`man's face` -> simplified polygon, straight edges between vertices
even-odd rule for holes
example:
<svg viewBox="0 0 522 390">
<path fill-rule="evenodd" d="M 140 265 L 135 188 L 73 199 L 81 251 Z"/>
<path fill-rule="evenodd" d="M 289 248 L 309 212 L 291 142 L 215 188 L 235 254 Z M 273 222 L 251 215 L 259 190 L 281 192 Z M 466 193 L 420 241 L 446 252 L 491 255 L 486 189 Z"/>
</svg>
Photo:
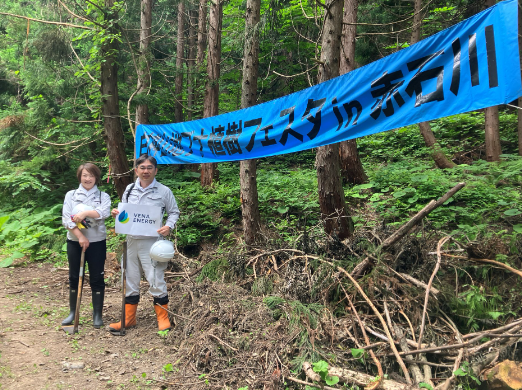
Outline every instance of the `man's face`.
<svg viewBox="0 0 522 390">
<path fill-rule="evenodd" d="M 135 170 L 136 175 L 138 176 L 141 182 L 150 183 L 152 182 L 154 178 L 157 173 L 157 168 L 148 160 L 146 160 L 138 166 Z"/>
</svg>

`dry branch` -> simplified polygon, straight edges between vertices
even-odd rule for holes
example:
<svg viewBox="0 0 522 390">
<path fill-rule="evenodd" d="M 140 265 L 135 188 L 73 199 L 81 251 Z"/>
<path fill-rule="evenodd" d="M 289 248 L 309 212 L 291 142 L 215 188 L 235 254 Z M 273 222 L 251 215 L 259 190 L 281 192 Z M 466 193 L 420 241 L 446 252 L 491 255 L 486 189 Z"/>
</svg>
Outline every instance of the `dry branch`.
<svg viewBox="0 0 522 390">
<path fill-rule="evenodd" d="M 446 202 L 448 199 L 465 186 L 465 183 L 459 183 L 436 201 L 434 199 L 405 224 L 383 242 L 376 251 L 383 249 L 385 250 L 398 241 L 408 233 L 412 227 L 419 223 L 426 216 L 431 212 Z M 356 278 L 362 274 L 371 264 L 369 255 L 352 270 L 351 275 Z"/>
<path fill-rule="evenodd" d="M 387 336 L 390 340 L 389 344 L 398 362 L 404 373 L 405 378 L 408 383 L 412 384 L 411 378 L 407 369 L 396 347 L 392 337 L 388 328 L 385 321 L 380 313 L 370 299 L 366 295 L 361 287 L 351 275 L 346 270 L 341 267 L 336 267 L 338 271 L 346 275 L 354 285 L 369 305 L 379 319 Z M 322 261 L 334 267 L 336 266 L 333 263 L 323 260 Z"/>
<path fill-rule="evenodd" d="M 504 331 L 508 330 L 521 323 L 522 322 L 522 318 L 520 318 L 510 323 L 498 328 L 484 331 L 471 333 L 463 336 L 462 338 L 464 339 L 473 338 L 480 335 L 480 336 L 484 337 L 488 336 L 494 336 L 496 332 Z"/>
<path fill-rule="evenodd" d="M 516 274 L 521 277 L 522 277 L 522 271 L 516 269 L 508 265 L 495 260 L 487 259 L 470 258 L 463 256 L 452 255 L 446 254 L 442 254 L 447 257 L 457 258 L 462 259 L 466 259 L 468 260 L 482 263 L 493 264 L 500 267 L 510 271 L 511 272 Z"/>
<path fill-rule="evenodd" d="M 382 249 L 386 249 L 406 235 L 411 228 L 417 224 L 426 216 L 434 210 L 443 204 L 457 192 L 465 186 L 465 183 L 461 182 L 455 186 L 444 195 L 436 201 L 433 200 L 420 211 L 409 221 L 395 232 L 392 236 L 388 237 L 382 244 Z"/>
<path fill-rule="evenodd" d="M 368 332 L 377 337 L 383 340 L 388 342 L 390 341 L 387 336 L 380 333 L 367 326 L 365 326 L 365 328 Z M 406 339 L 407 344 L 417 349 L 418 343 L 412 340 L 408 339 Z M 429 348 L 429 345 L 423 343 L 422 348 Z M 400 343 L 394 340 L 395 345 Z"/>
<path fill-rule="evenodd" d="M 450 239 L 450 236 L 447 236 L 439 240 L 437 247 L 437 262 L 435 267 L 430 278 L 428 285 L 426 289 L 424 305 L 422 315 L 422 319 L 421 323 L 419 336 L 418 341 L 418 349 L 422 349 L 422 340 L 424 331 L 426 312 L 427 314 L 427 308 L 429 297 L 430 288 L 437 273 L 440 266 L 441 260 L 441 255 L 440 251 L 443 244 Z"/>
<path fill-rule="evenodd" d="M 356 309 L 342 284 L 341 286 L 352 309 L 352 310 L 356 316 L 364 338 L 366 346 L 371 345 L 368 337 L 365 331 L 364 326 Z M 384 374 L 383 373 L 382 366 L 380 362 L 377 358 L 373 350 L 369 349 L 368 351 L 378 369 L 379 380 L 373 385 L 371 387 L 372 390 L 378 388 L 383 379 Z"/>
<path fill-rule="evenodd" d="M 388 267 L 392 272 L 404 280 L 421 288 L 425 289 L 429 286 L 427 284 L 407 274 L 401 273 L 398 272 L 389 267 Z M 436 296 L 440 291 L 434 287 L 432 285 L 430 288 L 430 293 L 436 297 Z"/>
<path fill-rule="evenodd" d="M 375 377 L 370 375 L 351 370 L 335 367 L 330 367 L 327 373 L 331 376 L 336 376 L 340 378 L 340 380 L 346 383 L 353 383 L 359 386 L 363 386 L 372 385 L 375 381 Z M 381 383 L 380 389 L 387 390 L 411 390 L 416 389 L 416 387 L 391 380 L 383 380 Z M 303 369 L 308 378 L 318 382 L 321 380 L 320 376 L 314 372 L 309 362 L 303 362 Z"/>
</svg>

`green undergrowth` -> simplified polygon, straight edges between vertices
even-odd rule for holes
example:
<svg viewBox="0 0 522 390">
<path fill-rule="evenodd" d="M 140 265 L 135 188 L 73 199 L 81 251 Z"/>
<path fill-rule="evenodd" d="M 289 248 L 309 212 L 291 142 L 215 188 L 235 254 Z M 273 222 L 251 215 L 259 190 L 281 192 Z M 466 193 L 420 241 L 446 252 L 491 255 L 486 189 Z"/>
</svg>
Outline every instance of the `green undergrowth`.
<svg viewBox="0 0 522 390">
<path fill-rule="evenodd" d="M 502 148 L 505 153 L 499 163 L 489 163 L 480 159 L 448 169 L 437 169 L 432 161 L 416 126 L 411 126 L 358 139 L 358 147 L 370 182 L 356 186 L 345 185 L 346 200 L 357 229 L 376 226 L 380 224 L 401 225 L 432 200 L 437 199 L 459 182 L 465 182 L 466 186 L 440 207 L 430 213 L 427 219 L 434 227 L 466 241 L 498 235 L 506 242 L 516 242 L 522 233 L 522 158 L 514 154 L 516 141 L 516 113 L 500 110 Z M 64 261 L 65 232 L 60 223 L 61 203 L 66 190 L 75 186 L 73 167 L 64 165 L 55 166 L 51 176 L 45 173 L 32 173 L 38 164 L 48 164 L 48 158 L 27 163 L 3 161 L 7 173 L 0 181 L 0 195 L 12 198 L 0 210 L 0 243 L 4 248 L 0 254 L 0 265 L 7 266 L 20 257 L 36 260 Z M 173 189 L 182 214 L 176 230 L 178 248 L 183 251 L 198 251 L 202 244 L 209 243 L 219 246 L 235 246 L 241 233 L 241 206 L 239 180 L 239 163 L 221 163 L 219 167 L 219 179 L 209 188 L 202 188 L 199 181 L 200 173 L 161 165 L 158 180 Z M 314 150 L 258 160 L 257 174 L 259 205 L 263 227 L 288 243 L 292 243 L 305 231 L 320 224 Z M 448 153 L 467 151 L 483 144 L 483 113 L 467 113 L 431 122 L 434 132 Z M 116 251 L 122 237 L 110 236 L 109 248 Z M 118 200 L 108 184 L 101 187 L 112 194 L 114 207 Z M 58 175 L 64 183 L 57 191 L 56 182 Z M 110 217 L 106 224 L 114 226 Z"/>
<path fill-rule="evenodd" d="M 350 204 L 357 208 L 365 206 L 373 208 L 378 218 L 366 223 L 377 224 L 383 221 L 392 224 L 402 224 L 432 200 L 439 198 L 459 182 L 465 182 L 466 186 L 451 198 L 442 206 L 431 212 L 428 218 L 437 228 L 472 237 L 490 230 L 495 225 L 500 230 L 504 230 L 506 234 L 522 234 L 522 196 L 520 191 L 522 180 L 522 158 L 515 156 L 505 156 L 500 163 L 488 163 L 482 160 L 470 165 L 459 165 L 454 168 L 442 170 L 433 168 L 431 163 L 402 161 L 383 166 L 376 166 L 369 170 L 369 183 L 345 189 L 345 194 Z"/>
</svg>

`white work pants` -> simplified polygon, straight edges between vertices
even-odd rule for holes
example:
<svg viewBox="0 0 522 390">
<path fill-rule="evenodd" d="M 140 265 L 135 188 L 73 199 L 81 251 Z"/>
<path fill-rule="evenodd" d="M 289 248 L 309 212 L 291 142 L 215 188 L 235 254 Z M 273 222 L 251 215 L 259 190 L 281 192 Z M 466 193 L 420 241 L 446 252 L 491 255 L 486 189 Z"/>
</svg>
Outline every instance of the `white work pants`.
<svg viewBox="0 0 522 390">
<path fill-rule="evenodd" d="M 149 292 L 156 298 L 161 298 L 167 295 L 167 286 L 164 277 L 164 272 L 168 265 L 168 262 L 158 262 L 151 260 L 149 253 L 151 247 L 157 240 L 157 238 L 135 239 L 127 237 L 127 259 L 126 282 L 126 297 L 140 295 L 140 287 L 141 273 L 143 273 L 149 285 Z"/>
</svg>

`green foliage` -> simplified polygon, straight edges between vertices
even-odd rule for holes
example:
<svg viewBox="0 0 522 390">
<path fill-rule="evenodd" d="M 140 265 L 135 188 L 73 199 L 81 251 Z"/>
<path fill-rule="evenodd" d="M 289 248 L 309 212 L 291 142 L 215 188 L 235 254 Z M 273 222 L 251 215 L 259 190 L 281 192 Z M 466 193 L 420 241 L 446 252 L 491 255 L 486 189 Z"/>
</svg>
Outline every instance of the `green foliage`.
<svg viewBox="0 0 522 390">
<path fill-rule="evenodd" d="M 477 385 L 481 385 L 481 381 L 477 378 L 473 372 L 469 363 L 470 362 L 464 361 L 461 365 L 454 373 L 455 376 L 459 377 L 460 381 L 469 386 L 471 382 L 472 384 L 474 381 Z"/>
<path fill-rule="evenodd" d="M 461 165 L 451 169 L 439 170 L 424 162 L 400 161 L 390 165 L 374 167 L 368 171 L 371 183 L 348 188 L 344 193 L 351 203 L 358 204 L 363 201 L 374 207 L 383 219 L 393 223 L 403 223 L 413 213 L 418 211 L 430 201 L 438 198 L 459 182 L 465 181 L 466 187 L 448 200 L 444 206 L 433 211 L 428 218 L 437 226 L 454 230 L 454 234 L 468 234 L 470 239 L 485 231 L 492 222 L 501 224 L 506 220 L 515 225 L 521 221 L 522 199 L 519 189 L 521 179 L 522 159 L 513 156 L 502 160 L 499 164 L 490 164 L 484 161 L 478 161 L 472 165 Z M 371 188 L 372 192 L 367 191 Z"/>
<path fill-rule="evenodd" d="M 165 329 L 167 330 L 160 330 L 157 332 L 160 337 L 164 339 L 166 339 L 168 335 L 169 331 L 169 329 Z M 172 368 L 172 367 L 171 363 L 170 365 L 166 365 L 169 366 Z"/>
<path fill-rule="evenodd" d="M 174 370 L 173 365 L 171 363 L 167 363 L 169 364 L 166 364 L 162 367 L 163 371 L 167 373 L 169 372 L 173 372 Z"/>
<path fill-rule="evenodd" d="M 483 287 L 471 285 L 465 285 L 466 290 L 459 294 L 459 296 L 449 303 L 454 313 L 467 320 L 466 327 L 476 331 L 479 327 L 477 320 L 497 320 L 502 316 L 509 314 L 505 305 L 503 297 L 497 293 L 496 287 L 493 287 L 489 293 L 485 292 Z"/>
<path fill-rule="evenodd" d="M 327 385 L 331 386 L 337 384 L 339 381 L 339 377 L 335 376 L 330 376 L 328 373 L 328 363 L 322 360 L 318 362 L 312 363 L 313 369 L 314 372 L 318 373 L 321 377 L 322 380 L 326 382 Z"/>
<path fill-rule="evenodd" d="M 0 217 L 0 243 L 10 248 L 13 252 L 10 257 L 4 260 L 0 265 L 4 267 L 11 265 L 14 260 L 22 257 L 27 254 L 34 259 L 41 259 L 56 256 L 61 247 L 61 243 L 52 247 L 45 246 L 49 241 L 49 237 L 53 235 L 59 228 L 61 204 L 48 209 L 37 208 L 31 209 L 22 209 L 5 216 Z"/>
<path fill-rule="evenodd" d="M 227 259 L 219 259 L 213 260 L 206 264 L 202 269 L 199 275 L 195 281 L 201 282 L 207 278 L 214 281 L 220 280 L 226 274 L 229 269 L 228 263 Z"/>
<path fill-rule="evenodd" d="M 351 348 L 351 353 L 353 357 L 359 361 L 359 362 L 364 364 L 365 360 L 368 356 L 366 350 L 362 349 L 359 349 Z"/>
</svg>

